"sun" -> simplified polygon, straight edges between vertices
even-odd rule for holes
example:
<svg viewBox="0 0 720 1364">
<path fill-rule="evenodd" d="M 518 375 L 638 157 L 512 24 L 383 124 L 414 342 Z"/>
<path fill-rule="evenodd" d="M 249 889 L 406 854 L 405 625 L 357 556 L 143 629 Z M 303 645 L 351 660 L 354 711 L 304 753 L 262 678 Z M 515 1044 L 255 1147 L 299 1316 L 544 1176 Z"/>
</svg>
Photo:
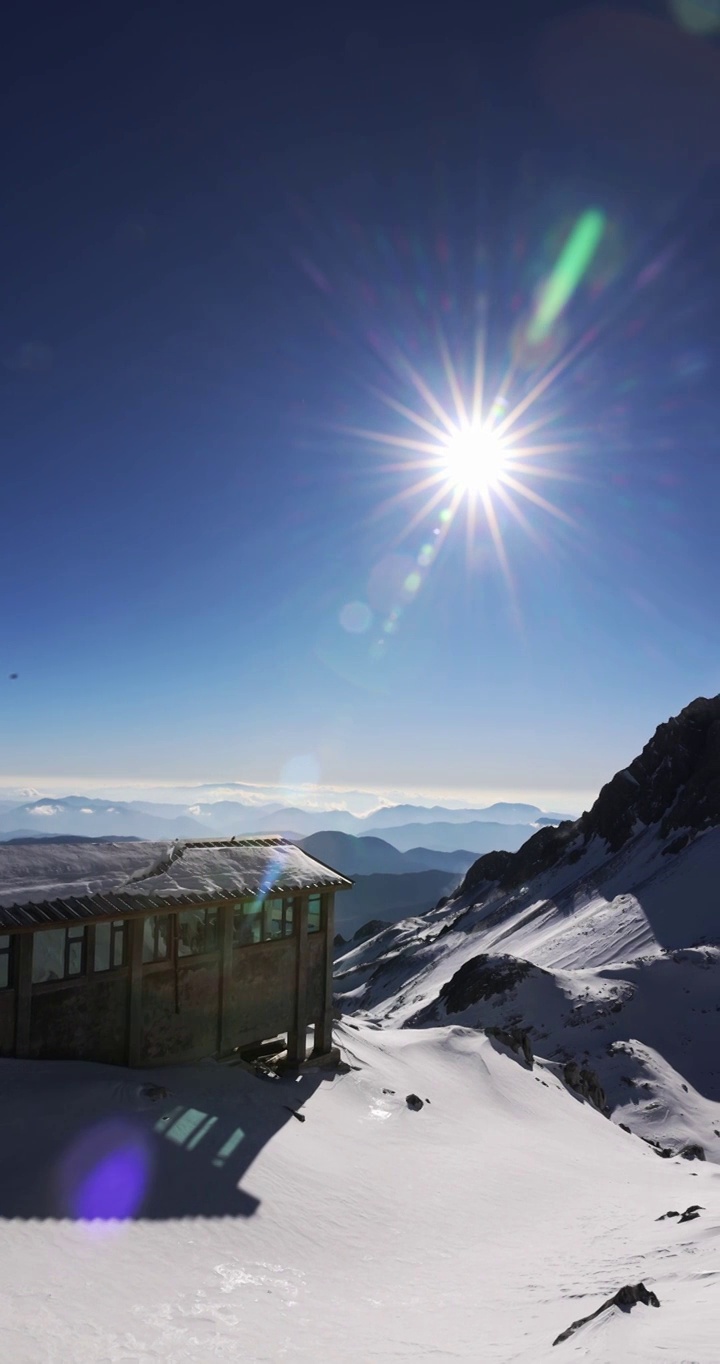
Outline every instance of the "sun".
<svg viewBox="0 0 720 1364">
<path fill-rule="evenodd" d="M 442 459 L 449 484 L 458 492 L 483 494 L 498 486 L 508 463 L 508 452 L 502 441 L 483 425 L 475 425 L 462 430 L 447 441 Z"/>
</svg>

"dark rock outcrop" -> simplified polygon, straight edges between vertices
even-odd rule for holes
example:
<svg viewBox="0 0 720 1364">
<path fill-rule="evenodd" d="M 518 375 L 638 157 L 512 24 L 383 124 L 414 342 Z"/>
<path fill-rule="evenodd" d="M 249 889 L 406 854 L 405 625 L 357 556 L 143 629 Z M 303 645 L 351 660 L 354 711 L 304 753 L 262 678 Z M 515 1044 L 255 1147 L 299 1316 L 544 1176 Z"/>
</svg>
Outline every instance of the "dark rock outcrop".
<svg viewBox="0 0 720 1364">
<path fill-rule="evenodd" d="M 642 1283 L 634 1285 L 627 1285 L 622 1288 L 595 1311 L 587 1316 L 576 1321 L 553 1341 L 554 1345 L 564 1342 L 583 1326 L 595 1319 L 602 1313 L 616 1306 L 627 1312 L 638 1303 L 656 1307 L 660 1306 L 657 1296 Z"/>
<path fill-rule="evenodd" d="M 423 1101 L 420 1097 L 413 1093 L 406 1096 L 406 1103 L 409 1108 L 414 1111 L 420 1111 L 424 1105 Z"/>
<path fill-rule="evenodd" d="M 650 1138 L 645 1137 L 639 1134 L 642 1140 L 654 1150 L 656 1154 L 665 1159 L 673 1157 L 675 1153 L 671 1148 L 665 1147 L 659 1142 Z"/>
<path fill-rule="evenodd" d="M 706 1161 L 704 1148 L 698 1144 L 688 1144 L 679 1151 L 678 1155 L 687 1160 L 697 1160 Z"/>
<path fill-rule="evenodd" d="M 609 1116 L 609 1107 L 605 1093 L 595 1072 L 588 1067 L 581 1067 L 576 1061 L 570 1061 L 563 1066 L 563 1078 L 567 1086 L 576 1093 L 590 1102 L 605 1116 Z"/>
<path fill-rule="evenodd" d="M 510 991 L 531 973 L 544 974 L 541 969 L 522 959 L 506 955 L 479 954 L 464 963 L 440 989 L 439 998 L 444 1003 L 446 1014 L 458 1013 L 483 1000 L 487 1000 Z"/>
<path fill-rule="evenodd" d="M 522 1055 L 529 1069 L 533 1070 L 534 1058 L 528 1030 L 520 1028 L 504 1029 L 494 1026 L 485 1029 L 486 1035 L 495 1039 L 518 1055 Z"/>
<path fill-rule="evenodd" d="M 658 826 L 659 837 L 666 840 L 675 830 L 682 831 L 665 851 L 678 854 L 698 831 L 720 824 L 720 695 L 710 699 L 698 698 L 677 715 L 659 726 L 641 754 L 604 786 L 590 811 L 583 813 L 579 819 L 540 829 L 516 853 L 494 852 L 483 856 L 470 867 L 459 889 L 462 894 L 474 891 L 486 882 L 496 883 L 503 890 L 515 889 L 537 874 L 563 862 L 569 865 L 578 859 L 593 836 L 605 840 L 611 852 L 621 849 L 632 835 L 638 823 Z"/>
<path fill-rule="evenodd" d="M 376 936 L 390 925 L 388 921 L 376 920 L 371 920 L 358 928 L 353 936 L 353 942 L 359 943 Z"/>
</svg>

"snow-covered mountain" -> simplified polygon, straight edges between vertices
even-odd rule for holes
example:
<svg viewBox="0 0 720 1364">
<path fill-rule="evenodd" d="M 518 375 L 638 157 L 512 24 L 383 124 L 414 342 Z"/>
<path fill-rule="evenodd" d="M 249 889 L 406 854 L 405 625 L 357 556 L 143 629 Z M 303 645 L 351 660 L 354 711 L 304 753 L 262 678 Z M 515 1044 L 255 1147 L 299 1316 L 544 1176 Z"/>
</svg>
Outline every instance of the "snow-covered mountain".
<svg viewBox="0 0 720 1364">
<path fill-rule="evenodd" d="M 333 1032 L 342 1060 L 336 1070 L 307 1066 L 296 1076 L 212 1063 L 139 1073 L 98 1065 L 1 1060 L 3 1123 L 0 1132 L 0 1223 L 5 1251 L 0 1326 L 4 1355 L 16 1362 L 121 1360 L 281 1360 L 433 1360 L 440 1364 L 547 1364 L 565 1359 L 712 1364 L 717 1360 L 720 1115 L 719 905 L 720 817 L 714 793 L 720 701 L 695 703 L 654 740 L 581 819 L 558 830 L 541 830 L 516 853 L 493 853 L 474 863 L 448 904 L 385 932 L 340 959 L 337 985 L 344 1011 Z"/>
<path fill-rule="evenodd" d="M 639 757 L 604 787 L 593 807 L 578 820 L 538 831 L 517 853 L 495 852 L 476 861 L 449 902 L 423 917 L 397 925 L 339 959 L 336 985 L 344 1009 L 369 1013 L 385 1026 L 406 1028 L 454 1024 L 525 1031 L 531 1049 L 545 1058 L 594 1072 L 615 1120 L 672 1151 L 699 1145 L 709 1160 L 720 1162 L 720 728 L 720 697 L 698 700 L 658 729 Z"/>
</svg>

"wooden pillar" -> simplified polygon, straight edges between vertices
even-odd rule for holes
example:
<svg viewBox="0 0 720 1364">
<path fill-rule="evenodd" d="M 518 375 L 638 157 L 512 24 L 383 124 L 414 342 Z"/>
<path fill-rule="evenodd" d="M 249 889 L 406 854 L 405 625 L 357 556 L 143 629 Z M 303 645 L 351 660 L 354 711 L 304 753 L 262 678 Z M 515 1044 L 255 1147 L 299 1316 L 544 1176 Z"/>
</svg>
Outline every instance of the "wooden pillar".
<svg viewBox="0 0 720 1364">
<path fill-rule="evenodd" d="M 232 989 L 233 945 L 233 929 L 234 909 L 232 905 L 221 907 L 218 912 L 218 929 L 220 953 L 220 974 L 218 998 L 218 1039 L 217 1046 L 218 1054 L 222 1056 L 231 1050 L 233 1042 L 228 1033 L 227 1018 Z"/>
<path fill-rule="evenodd" d="M 15 1053 L 17 1057 L 29 1057 L 32 993 L 32 965 L 34 933 L 26 932 L 17 934 L 15 945 L 17 950 L 16 971 L 16 1008 Z"/>
<path fill-rule="evenodd" d="M 128 1046 L 127 1053 L 129 1066 L 140 1066 L 142 1056 L 142 979 L 143 975 L 142 962 L 145 920 L 140 917 L 128 920 L 129 938 L 128 1007 Z"/>
<path fill-rule="evenodd" d="M 287 1058 L 290 1065 L 301 1065 L 306 1058 L 307 1003 L 308 949 L 308 903 L 307 896 L 294 898 L 293 926 L 296 949 L 295 992 L 292 1014 L 292 1022 L 288 1034 Z"/>
<path fill-rule="evenodd" d="M 333 964 L 334 914 L 334 893 L 323 894 L 321 922 L 324 936 L 323 993 L 323 1002 L 322 1011 L 314 1030 L 314 1055 L 327 1055 L 332 1049 L 332 1022 Z"/>
</svg>

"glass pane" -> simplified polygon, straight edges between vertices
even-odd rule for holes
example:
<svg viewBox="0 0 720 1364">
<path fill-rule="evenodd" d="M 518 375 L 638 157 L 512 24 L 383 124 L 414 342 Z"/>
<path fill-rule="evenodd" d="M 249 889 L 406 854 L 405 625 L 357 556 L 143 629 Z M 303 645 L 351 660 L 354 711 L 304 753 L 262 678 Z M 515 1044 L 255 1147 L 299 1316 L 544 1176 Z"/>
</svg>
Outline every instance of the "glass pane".
<svg viewBox="0 0 720 1364">
<path fill-rule="evenodd" d="M 309 897 L 308 906 L 308 932 L 311 933 L 320 931 L 321 923 L 321 900 L 319 895 Z"/>
<path fill-rule="evenodd" d="M 215 951 L 218 945 L 217 909 L 213 908 L 206 911 L 206 928 L 205 951 Z"/>
<path fill-rule="evenodd" d="M 108 970 L 110 966 L 110 949 L 111 927 L 110 923 L 98 923 L 96 927 L 94 961 L 94 968 L 95 972 Z"/>
<path fill-rule="evenodd" d="M 83 942 L 75 938 L 69 942 L 68 949 L 68 966 L 67 970 L 68 976 L 74 976 L 82 974 L 83 958 Z"/>
<path fill-rule="evenodd" d="M 235 946 L 242 946 L 260 942 L 262 937 L 262 904 L 257 902 L 248 903 L 236 907 L 234 915 L 233 928 L 233 938 Z"/>
<path fill-rule="evenodd" d="M 0 950 L 8 948 L 10 943 L 10 935 L 0 935 Z"/>
<path fill-rule="evenodd" d="M 32 982 L 37 983 L 62 979 L 64 975 L 66 933 L 64 929 L 42 930 L 34 933 L 33 942 Z"/>
<path fill-rule="evenodd" d="M 68 940 L 81 940 L 84 936 L 84 926 L 72 925 L 67 928 Z"/>
<path fill-rule="evenodd" d="M 143 946 L 142 959 L 145 964 L 155 960 L 155 928 L 156 916 L 149 916 L 144 920 L 143 933 Z"/>
<path fill-rule="evenodd" d="M 178 956 L 198 955 L 205 951 L 205 910 L 194 910 L 181 912 L 178 916 Z"/>
<path fill-rule="evenodd" d="M 279 898 L 265 901 L 266 920 L 265 918 L 265 928 L 266 936 L 271 939 L 281 938 L 283 931 L 283 902 Z"/>
<path fill-rule="evenodd" d="M 284 926 L 285 936 L 292 936 L 294 919 L 293 915 L 294 907 L 292 899 L 285 902 L 285 913 Z"/>
<path fill-rule="evenodd" d="M 157 916 L 157 947 L 155 959 L 159 961 L 165 960 L 169 957 L 170 934 L 170 917 L 167 915 Z"/>
<path fill-rule="evenodd" d="M 144 920 L 143 937 L 143 963 L 166 960 L 169 954 L 169 916 L 165 915 L 160 916 L 152 915 Z"/>
<path fill-rule="evenodd" d="M 113 924 L 112 945 L 113 943 L 112 960 L 113 967 L 118 968 L 124 964 L 125 934 L 125 925 L 123 920 Z"/>
<path fill-rule="evenodd" d="M 0 955 L 0 990 L 8 988 L 10 981 L 10 961 L 8 952 L 5 952 Z"/>
</svg>

